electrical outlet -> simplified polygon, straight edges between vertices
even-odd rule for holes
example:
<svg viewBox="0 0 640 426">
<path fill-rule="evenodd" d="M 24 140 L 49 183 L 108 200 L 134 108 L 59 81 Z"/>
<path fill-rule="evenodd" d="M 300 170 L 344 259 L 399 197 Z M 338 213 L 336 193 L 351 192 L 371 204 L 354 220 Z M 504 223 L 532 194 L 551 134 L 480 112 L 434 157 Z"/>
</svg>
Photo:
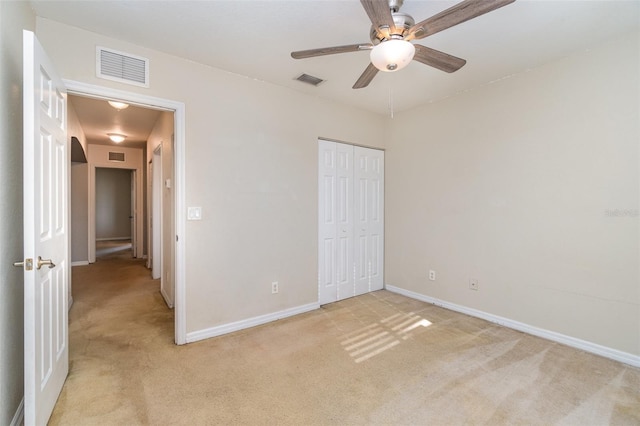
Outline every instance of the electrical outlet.
<svg viewBox="0 0 640 426">
<path fill-rule="evenodd" d="M 429 280 L 434 281 L 436 280 L 436 272 L 433 270 L 429 270 Z"/>
<path fill-rule="evenodd" d="M 272 294 L 277 294 L 279 291 L 279 283 L 276 281 L 271 283 L 271 288 Z"/>
<path fill-rule="evenodd" d="M 476 291 L 479 290 L 478 280 L 474 278 L 471 278 L 469 281 L 469 288 Z"/>
</svg>

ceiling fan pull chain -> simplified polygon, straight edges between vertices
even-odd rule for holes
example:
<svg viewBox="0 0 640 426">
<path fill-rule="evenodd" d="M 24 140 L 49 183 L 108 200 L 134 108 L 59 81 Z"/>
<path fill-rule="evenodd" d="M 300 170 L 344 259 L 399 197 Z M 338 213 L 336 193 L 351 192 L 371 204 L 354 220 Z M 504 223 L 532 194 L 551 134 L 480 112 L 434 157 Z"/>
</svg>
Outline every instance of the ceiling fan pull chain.
<svg viewBox="0 0 640 426">
<path fill-rule="evenodd" d="M 394 116 L 393 97 L 391 87 L 390 89 L 389 87 L 389 104 L 390 116 L 393 120 Z"/>
</svg>

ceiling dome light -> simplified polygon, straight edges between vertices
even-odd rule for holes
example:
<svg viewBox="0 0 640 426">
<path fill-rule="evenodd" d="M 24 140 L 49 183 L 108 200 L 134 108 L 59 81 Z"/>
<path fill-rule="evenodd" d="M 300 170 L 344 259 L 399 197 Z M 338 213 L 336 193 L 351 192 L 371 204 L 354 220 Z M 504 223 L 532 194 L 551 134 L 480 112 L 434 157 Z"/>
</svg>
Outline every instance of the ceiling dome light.
<svg viewBox="0 0 640 426">
<path fill-rule="evenodd" d="M 381 71 L 388 72 L 393 72 L 401 69 L 407 66 L 413 58 L 415 53 L 415 48 L 413 44 L 404 40 L 392 39 L 384 41 L 377 45 L 371 50 L 370 57 L 372 64 Z"/>
<path fill-rule="evenodd" d="M 109 139 L 115 143 L 119 143 L 123 142 L 126 138 L 126 136 L 124 135 L 112 133 L 108 133 L 107 136 L 108 134 Z"/>
<path fill-rule="evenodd" d="M 109 104 L 114 108 L 120 111 L 129 107 L 129 104 L 123 102 L 113 101 L 108 101 Z"/>
</svg>

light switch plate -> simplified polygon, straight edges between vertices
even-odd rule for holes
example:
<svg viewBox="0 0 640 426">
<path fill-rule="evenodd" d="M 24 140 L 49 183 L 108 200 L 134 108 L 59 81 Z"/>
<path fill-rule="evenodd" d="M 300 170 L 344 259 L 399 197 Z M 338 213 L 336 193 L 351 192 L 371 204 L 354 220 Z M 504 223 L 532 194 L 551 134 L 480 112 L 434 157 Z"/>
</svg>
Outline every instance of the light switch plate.
<svg viewBox="0 0 640 426">
<path fill-rule="evenodd" d="M 202 218 L 202 208 L 200 207 L 188 207 L 188 212 L 187 219 L 190 220 L 201 220 Z"/>
</svg>

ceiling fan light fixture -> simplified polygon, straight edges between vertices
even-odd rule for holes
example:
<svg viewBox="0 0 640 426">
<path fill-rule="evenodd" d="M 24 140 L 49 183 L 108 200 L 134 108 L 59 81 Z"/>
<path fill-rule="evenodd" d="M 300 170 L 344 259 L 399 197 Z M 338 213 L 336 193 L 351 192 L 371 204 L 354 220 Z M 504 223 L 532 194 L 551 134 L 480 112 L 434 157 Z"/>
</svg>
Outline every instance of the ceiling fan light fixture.
<svg viewBox="0 0 640 426">
<path fill-rule="evenodd" d="M 371 51 L 370 56 L 371 62 L 378 70 L 386 72 L 392 72 L 397 71 L 407 66 L 413 58 L 415 53 L 415 48 L 413 44 L 405 40 L 395 39 L 391 39 L 382 42 L 374 47 Z"/>
<path fill-rule="evenodd" d="M 126 138 L 126 136 L 124 135 L 113 133 L 108 133 L 107 135 L 111 141 L 112 141 L 115 143 L 119 143 L 123 142 Z"/>
</svg>

